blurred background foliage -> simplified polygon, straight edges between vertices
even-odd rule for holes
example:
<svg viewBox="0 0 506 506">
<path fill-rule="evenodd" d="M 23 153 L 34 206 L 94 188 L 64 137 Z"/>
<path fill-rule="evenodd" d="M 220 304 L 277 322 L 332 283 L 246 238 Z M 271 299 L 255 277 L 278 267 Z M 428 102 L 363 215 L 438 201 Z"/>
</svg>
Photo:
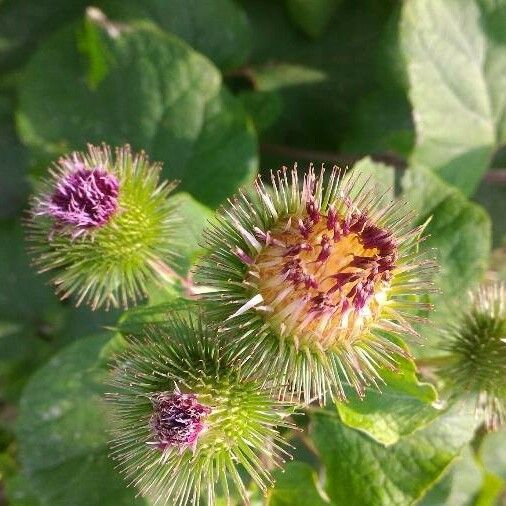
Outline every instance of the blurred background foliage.
<svg viewBox="0 0 506 506">
<path fill-rule="evenodd" d="M 163 177 L 180 180 L 179 206 L 185 218 L 185 249 L 179 270 L 186 274 L 198 255 L 200 233 L 211 212 L 241 185 L 282 165 L 335 164 L 367 172 L 379 185 L 392 184 L 397 194 L 413 203 L 420 224 L 432 216 L 424 248 L 437 248 L 441 267 L 437 282 L 444 294 L 436 297 L 435 326 L 423 346 L 414 346 L 418 358 L 434 353 L 438 325 L 454 313 L 465 290 L 482 279 L 506 279 L 506 4 L 505 0 L 154 0 L 69 0 L 0 0 L 0 407 L 0 505 L 144 505 L 123 483 L 107 455 L 105 421 L 102 404 L 106 357 L 131 326 L 161 315 L 180 288 L 153 288 L 146 306 L 120 316 L 119 312 L 92 312 L 57 300 L 43 276 L 36 275 L 28 263 L 21 222 L 33 181 L 44 174 L 51 159 L 89 143 L 129 144 L 164 163 Z M 306 433 L 295 441 L 296 457 L 266 500 L 275 506 L 355 505 L 479 505 L 506 504 L 506 432 L 475 437 L 476 419 L 461 413 L 435 412 L 436 390 L 417 378 L 412 360 L 386 385 L 384 398 L 372 393 L 363 404 L 353 399 L 336 410 L 314 413 Z"/>
</svg>

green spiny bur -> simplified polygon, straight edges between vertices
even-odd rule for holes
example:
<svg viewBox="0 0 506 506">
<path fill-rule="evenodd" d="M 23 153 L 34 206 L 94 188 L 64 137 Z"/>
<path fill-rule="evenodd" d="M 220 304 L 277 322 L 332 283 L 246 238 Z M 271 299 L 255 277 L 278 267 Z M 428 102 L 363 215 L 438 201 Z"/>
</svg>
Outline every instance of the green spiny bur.
<svg viewBox="0 0 506 506">
<path fill-rule="evenodd" d="M 287 448 L 276 427 L 291 427 L 286 418 L 293 409 L 288 405 L 272 398 L 268 382 L 244 374 L 238 363 L 221 347 L 214 330 L 207 327 L 201 317 L 185 317 L 172 315 L 166 324 L 153 326 L 146 329 L 143 335 L 131 337 L 129 348 L 118 360 L 113 373 L 114 392 L 110 395 L 115 428 L 115 438 L 113 442 L 113 457 L 118 459 L 126 477 L 145 495 L 156 501 L 178 505 L 195 504 L 202 498 L 206 504 L 213 505 L 216 501 L 216 486 L 228 496 L 233 486 L 246 501 L 247 491 L 238 468 L 243 468 L 262 490 L 272 483 L 270 469 L 283 464 Z M 203 415 L 196 416 L 194 410 L 178 411 L 184 399 L 190 399 Z M 164 400 L 165 417 L 158 412 L 160 397 Z"/>
<path fill-rule="evenodd" d="M 160 164 L 150 164 L 144 153 L 133 155 L 128 146 L 117 149 L 114 156 L 108 146 L 98 147 L 89 146 L 86 154 L 76 153 L 61 159 L 51 173 L 51 177 L 42 183 L 39 192 L 33 201 L 29 223 L 30 233 L 29 237 L 34 262 L 41 272 L 48 271 L 55 272 L 52 279 L 59 295 L 63 298 L 75 295 L 77 305 L 86 302 L 93 308 L 127 306 L 146 296 L 146 285 L 154 279 L 171 281 L 173 264 L 177 256 L 178 243 L 174 231 L 178 214 L 167 197 L 175 185 L 166 183 L 159 184 Z M 75 173 L 77 164 L 84 173 L 103 171 L 117 180 L 118 190 L 116 209 L 100 223 L 77 225 L 72 222 L 73 214 L 67 209 L 77 209 L 81 215 L 90 214 L 100 201 L 81 198 L 81 188 L 63 188 L 63 194 L 73 193 L 62 205 L 56 200 L 55 193 Z"/>
</svg>

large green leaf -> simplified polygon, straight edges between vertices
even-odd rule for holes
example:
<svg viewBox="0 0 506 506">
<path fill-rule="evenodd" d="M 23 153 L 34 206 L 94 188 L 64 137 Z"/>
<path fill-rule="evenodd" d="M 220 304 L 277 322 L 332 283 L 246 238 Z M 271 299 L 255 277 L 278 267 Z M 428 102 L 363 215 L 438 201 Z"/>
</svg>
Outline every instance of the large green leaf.
<svg viewBox="0 0 506 506">
<path fill-rule="evenodd" d="M 13 399 L 18 396 L 32 369 L 45 359 L 54 347 L 53 336 L 61 332 L 64 326 L 65 313 L 49 287 L 44 285 L 48 280 L 38 276 L 30 267 L 21 227 L 17 222 L 7 222 L 0 225 L 0 281 L 0 400 Z"/>
<path fill-rule="evenodd" d="M 103 396 L 106 389 L 105 382 L 106 370 L 95 366 L 101 349 L 108 340 L 108 336 L 98 336 L 84 339 L 64 349 L 33 375 L 21 399 L 17 430 L 23 469 L 33 489 L 44 502 L 52 506 L 126 505 L 145 504 L 140 500 L 134 498 L 135 492 L 126 486 L 108 455 L 107 441 L 109 437 Z"/>
<path fill-rule="evenodd" d="M 171 201 L 176 207 L 179 219 L 174 232 L 175 237 L 178 243 L 178 271 L 187 276 L 189 270 L 202 251 L 202 233 L 204 228 L 213 217 L 214 213 L 208 208 L 204 206 L 194 199 L 188 193 L 179 193 L 171 197 Z"/>
<path fill-rule="evenodd" d="M 354 177 L 360 174 L 360 181 L 368 181 L 371 186 L 375 188 L 376 193 L 380 198 L 379 202 L 383 205 L 388 205 L 394 199 L 395 189 L 395 171 L 392 167 L 383 163 L 373 161 L 369 156 L 356 162 L 353 167 L 353 171 L 345 176 L 346 178 L 350 177 Z M 353 188 L 350 195 L 353 198 L 361 187 L 361 184 L 357 184 L 356 188 Z"/>
<path fill-rule="evenodd" d="M 182 180 L 180 189 L 188 191 L 199 200 L 213 206 L 221 202 L 240 185 L 254 176 L 257 164 L 255 132 L 239 101 L 221 87 L 221 76 L 212 63 L 174 36 L 165 33 L 155 26 L 144 22 L 127 25 L 115 25 L 104 19 L 99 11 L 94 10 L 87 18 L 84 27 L 72 25 L 52 36 L 37 52 L 27 67 L 20 90 L 18 128 L 23 141 L 36 150 L 40 164 L 65 151 L 83 148 L 86 142 L 96 143 L 105 141 L 113 145 L 131 143 L 136 150 L 145 149 L 153 159 L 164 161 L 163 177 Z"/>
<path fill-rule="evenodd" d="M 179 36 L 195 49 L 209 57 L 216 65 L 223 69 L 235 68 L 245 63 L 251 49 L 251 32 L 247 17 L 240 7 L 232 0 L 207 0 L 203 2 L 199 0 L 104 0 L 101 4 L 106 14 L 114 19 L 127 20 L 138 18 L 148 19 L 156 23 L 165 30 Z"/>
<path fill-rule="evenodd" d="M 334 152 L 354 117 L 356 103 L 369 91 L 376 90 L 384 76 L 372 75 L 371 70 L 377 57 L 383 28 L 391 13 L 396 2 L 388 1 L 365 0 L 358 9 L 356 0 L 342 0 L 335 15 L 331 19 L 327 30 L 316 40 L 310 40 L 292 21 L 285 8 L 285 2 L 268 0 L 241 0 L 241 4 L 247 12 L 254 35 L 253 51 L 250 61 L 256 68 L 264 67 L 264 76 L 271 71 L 274 76 L 279 76 L 284 64 L 312 69 L 327 79 L 299 81 L 279 89 L 284 108 L 278 120 L 262 135 L 266 143 L 309 149 L 319 149 Z M 275 168 L 277 164 L 291 165 L 295 159 L 306 162 L 294 152 L 286 151 L 280 159 L 269 158 L 264 165 Z M 305 2 L 307 9 L 313 10 L 319 2 L 313 0 Z M 249 66 L 246 70 L 246 77 L 250 77 Z M 258 86 L 254 78 L 253 86 Z"/>
<path fill-rule="evenodd" d="M 414 362 L 409 359 L 399 359 L 398 371 L 382 370 L 381 375 L 386 384 L 380 386 L 381 392 L 372 388 L 368 388 L 364 399 L 359 399 L 350 388 L 347 402 L 340 402 L 336 404 L 342 422 L 350 427 L 363 431 L 377 441 L 386 445 L 394 444 L 403 436 L 410 434 L 415 430 L 425 426 L 440 414 L 440 410 L 433 406 L 437 398 L 436 392 L 430 384 L 420 382 L 416 375 L 416 368 Z"/>
<path fill-rule="evenodd" d="M 346 133 L 342 148 L 344 152 L 367 153 L 378 153 L 393 152 L 405 157 L 410 154 L 414 144 L 414 131 L 411 118 L 411 111 L 409 103 L 402 90 L 387 91 L 376 90 L 366 95 L 359 101 L 351 121 L 351 127 Z"/>
<path fill-rule="evenodd" d="M 427 494 L 418 505 L 423 506 L 477 506 L 474 501 L 475 496 L 479 490 L 482 483 L 482 479 L 481 470 L 475 461 L 471 447 L 466 447 L 462 452 L 461 457 L 454 462 L 442 478 Z"/>
<path fill-rule="evenodd" d="M 288 463 L 283 472 L 276 472 L 276 482 L 275 486 L 269 493 L 267 501 L 267 506 L 322 506 L 330 504 L 322 495 L 318 483 L 318 477 L 313 468 L 307 464 L 299 462 Z"/>
<path fill-rule="evenodd" d="M 483 464 L 487 470 L 499 476 L 504 480 L 506 480 L 506 427 L 501 430 L 490 434 L 485 437 L 480 449 L 480 454 Z"/>
<path fill-rule="evenodd" d="M 163 29 L 176 34 L 185 40 L 196 49 L 206 55 L 221 68 L 235 67 L 245 63 L 251 47 L 251 35 L 247 18 L 243 11 L 231 0 L 207 0 L 203 2 L 196 0 L 99 0 L 92 2 L 85 0 L 46 0 L 42 3 L 37 0 L 4 0 L 0 5 L 0 66 L 18 66 L 40 40 L 52 31 L 79 17 L 90 4 L 104 9 L 106 13 L 124 21 L 136 18 L 149 19 L 159 24 Z"/>
<path fill-rule="evenodd" d="M 105 325 L 109 325 L 117 320 L 117 312 L 93 312 L 88 308 L 73 308 L 60 302 L 49 285 L 47 276 L 37 274 L 30 264 L 26 249 L 27 245 L 21 225 L 17 222 L 5 222 L 0 225 L 0 281 L 0 399 L 15 400 L 32 371 L 60 347 L 85 335 L 97 332 Z"/>
<path fill-rule="evenodd" d="M 351 506 L 406 506 L 415 502 L 439 477 L 473 435 L 476 422 L 473 416 L 455 410 L 438 418 L 425 428 L 399 440 L 394 446 L 386 447 L 363 434 L 347 427 L 335 415 L 328 411 L 321 411 L 314 414 L 312 420 L 312 436 L 326 469 L 326 482 L 325 489 L 332 502 L 338 505 L 345 504 Z"/>
<path fill-rule="evenodd" d="M 437 257 L 440 267 L 436 280 L 439 287 L 443 292 L 443 296 L 436 299 L 440 304 L 450 305 L 455 297 L 461 304 L 463 292 L 482 278 L 488 263 L 491 245 L 491 223 L 486 211 L 478 205 L 471 202 L 458 190 L 446 184 L 430 170 L 421 169 L 409 169 L 404 176 L 402 183 L 404 192 L 402 197 L 407 200 L 415 211 L 417 223 L 422 223 L 432 216 L 432 218 L 426 230 L 427 239 L 422 243 L 422 247 L 427 250 L 435 249 L 434 253 Z"/>
<path fill-rule="evenodd" d="M 495 150 L 506 141 L 506 49 L 504 33 L 504 21 L 506 17 L 506 2 L 502 0 L 413 0 L 405 3 L 402 19 L 403 44 L 409 75 L 411 88 L 410 95 L 413 106 L 417 135 L 417 144 L 413 154 L 413 163 L 438 171 L 443 178 L 457 186 L 468 195 L 474 191 L 488 165 Z"/>
<path fill-rule="evenodd" d="M 0 4 L 0 67 L 17 67 L 22 64 L 27 56 L 39 40 L 55 29 L 82 13 L 88 4 L 88 0 L 47 0 L 43 2 L 36 0 L 3 0 Z"/>
</svg>

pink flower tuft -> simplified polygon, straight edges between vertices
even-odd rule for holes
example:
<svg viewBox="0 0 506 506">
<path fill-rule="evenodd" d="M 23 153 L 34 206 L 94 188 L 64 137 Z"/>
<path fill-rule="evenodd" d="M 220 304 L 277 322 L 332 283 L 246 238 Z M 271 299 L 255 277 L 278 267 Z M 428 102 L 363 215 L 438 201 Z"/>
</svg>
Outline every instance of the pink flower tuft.
<svg viewBox="0 0 506 506">
<path fill-rule="evenodd" d="M 69 225 L 75 227 L 78 235 L 86 229 L 99 227 L 107 223 L 110 218 L 115 212 L 118 206 L 119 183 L 116 177 L 100 167 L 86 169 L 83 163 L 75 162 L 71 171 L 63 175 L 57 183 L 53 192 L 39 207 L 38 214 L 50 216 L 55 219 L 57 226 Z"/>
</svg>

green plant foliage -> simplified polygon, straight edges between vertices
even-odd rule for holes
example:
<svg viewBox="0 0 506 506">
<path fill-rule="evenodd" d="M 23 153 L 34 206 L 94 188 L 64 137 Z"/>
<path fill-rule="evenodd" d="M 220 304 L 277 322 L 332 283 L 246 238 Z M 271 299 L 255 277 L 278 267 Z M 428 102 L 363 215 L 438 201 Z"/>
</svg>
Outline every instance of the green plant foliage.
<svg viewBox="0 0 506 506">
<path fill-rule="evenodd" d="M 0 493 L 0 503 L 17 506 L 152 506 L 153 501 L 138 496 L 160 497 L 157 506 L 353 506 L 503 506 L 506 496 L 506 435 L 501 416 L 486 419 L 482 410 L 503 401 L 501 349 L 506 336 L 458 316 L 475 313 L 479 304 L 467 294 L 506 280 L 506 0 L 0 0 Z M 130 147 L 162 165 L 160 181 L 179 181 L 167 199 L 144 175 L 136 182 L 150 188 L 135 205 L 130 187 L 104 192 L 92 176 L 76 192 L 69 186 L 55 187 L 54 170 L 88 144 Z M 121 454 L 131 478 L 125 481 L 111 455 L 112 425 L 105 400 L 111 365 L 124 357 L 116 378 L 124 378 L 116 442 L 132 446 Z M 312 183 L 302 180 L 310 165 L 328 186 L 335 165 L 344 179 L 334 196 L 340 202 L 338 227 L 330 209 L 314 210 Z M 108 311 L 103 288 L 113 288 L 110 307 L 118 297 L 118 271 L 132 296 L 136 279 L 144 282 L 135 307 Z M 167 405 L 175 383 L 192 390 L 210 418 Z M 299 176 L 293 185 L 272 185 L 271 172 L 295 167 Z M 171 452 L 178 435 L 197 422 L 185 453 Z M 39 252 L 29 257 L 29 230 L 36 210 Z M 85 219 L 111 211 L 108 215 L 83 242 Z M 268 461 L 279 452 L 273 434 L 290 444 L 275 470 Z M 72 304 L 95 290 L 96 311 Z M 141 209 L 156 209 L 168 219 L 147 220 Z M 58 282 L 62 296 L 72 288 L 76 296 L 59 301 L 51 282 Z M 330 335 L 339 360 L 325 361 Z M 472 375 L 457 365 L 460 355 L 473 363 Z M 184 323 L 174 335 L 161 330 L 176 320 Z M 493 347 L 476 347 L 477 337 L 495 339 Z M 59 244 L 70 263 L 49 255 Z M 252 384 L 263 400 L 257 404 L 244 384 Z M 288 418 L 281 421 L 270 408 L 281 406 Z M 50 275 L 36 273 L 50 261 L 55 268 Z M 494 397 L 468 385 L 484 383 Z M 359 292 L 365 303 L 348 308 Z M 349 348 L 347 335 L 365 347 Z M 361 280 L 366 274 L 378 284 L 364 285 Z M 339 386 L 332 399 L 327 385 Z M 372 334 L 377 353 L 369 352 Z M 259 172 L 264 185 L 252 182 Z M 202 332 L 190 331 L 199 320 Z"/>
<path fill-rule="evenodd" d="M 380 372 L 386 384 L 380 386 L 381 390 L 370 388 L 364 399 L 360 399 L 350 393 L 349 403 L 337 403 L 337 409 L 342 422 L 346 425 L 364 432 L 377 441 L 386 445 L 391 445 L 395 443 L 403 436 L 409 435 L 414 431 L 425 426 L 441 413 L 441 409 L 437 409 L 434 405 L 437 399 L 435 389 L 429 383 L 421 383 L 416 376 L 416 369 L 412 360 L 401 358 L 398 362 L 398 371 L 384 371 Z"/>
<path fill-rule="evenodd" d="M 466 447 L 462 452 L 461 456 L 452 464 L 441 479 L 435 485 L 423 498 L 420 502 L 420 506 L 470 506 L 475 503 L 474 500 L 482 485 L 482 481 L 481 470 L 470 447 Z"/>
<path fill-rule="evenodd" d="M 421 497 L 459 453 L 462 447 L 472 438 L 475 422 L 473 416 L 455 412 L 451 412 L 443 415 L 423 429 L 403 438 L 393 446 L 386 447 L 364 435 L 343 425 L 336 416 L 324 411 L 313 416 L 312 432 L 315 443 L 326 469 L 325 491 L 335 504 L 365 505 L 404 505 L 411 504 Z"/>
<path fill-rule="evenodd" d="M 503 185 L 498 185 L 496 182 L 482 181 L 476 192 L 475 198 L 488 212 L 492 216 L 506 216 L 506 187 Z M 506 245 L 506 221 L 498 219 L 492 221 L 493 239 L 493 243 L 495 247 L 498 247 Z"/>
<path fill-rule="evenodd" d="M 305 33 L 310 37 L 315 38 L 321 36 L 330 23 L 331 19 L 339 4 L 339 0 L 318 0 L 310 2 L 303 0 L 286 0 L 286 5 L 291 18 L 296 25 Z"/>
<path fill-rule="evenodd" d="M 11 101 L 6 97 L 0 96 L 0 149 L 3 155 L 2 178 L 2 184 L 0 187 L 0 219 L 8 218 L 16 215 L 22 207 L 26 199 L 28 191 L 28 182 L 26 176 L 26 151 L 20 143 L 15 134 L 12 118 L 12 108 Z"/>
<path fill-rule="evenodd" d="M 123 21 L 129 21 L 135 19 L 147 19 L 156 23 L 166 31 L 176 34 L 198 51 L 207 56 L 219 67 L 224 70 L 238 67 L 246 62 L 251 49 L 251 39 L 252 35 L 247 17 L 240 7 L 232 0 L 208 0 L 204 2 L 197 0 L 105 0 L 100 5 L 108 16 Z"/>
<path fill-rule="evenodd" d="M 358 173 L 365 179 L 371 181 L 372 184 L 377 192 L 380 203 L 385 206 L 395 199 L 395 172 L 393 168 L 383 163 L 374 162 L 369 156 L 360 160 L 354 164 L 352 172 L 347 173 L 345 177 L 355 177 Z M 357 189 L 354 189 L 354 193 L 352 190 L 352 196 Z"/>
<path fill-rule="evenodd" d="M 186 190 L 203 202 L 214 206 L 226 198 L 237 186 L 251 178 L 256 167 L 256 140 L 251 123 L 239 102 L 220 86 L 220 73 L 212 64 L 177 38 L 150 24 L 115 25 L 103 19 L 96 10 L 94 15 L 87 17 L 84 27 L 73 25 L 55 34 L 39 50 L 27 66 L 20 92 L 20 106 L 18 114 L 18 128 L 23 141 L 35 150 L 40 162 L 72 149 L 81 149 L 86 142 L 108 142 L 114 146 L 128 142 L 135 149 L 148 151 L 152 160 L 163 161 L 163 178 L 181 180 L 180 190 Z M 91 55 L 97 53 L 105 55 L 98 72 L 93 66 L 98 63 Z"/>
<path fill-rule="evenodd" d="M 410 81 L 410 95 L 413 106 L 417 133 L 417 144 L 412 156 L 412 163 L 438 171 L 443 178 L 461 189 L 467 194 L 472 194 L 496 150 L 506 142 L 506 123 L 504 114 L 506 102 L 506 49 L 504 45 L 504 21 L 506 17 L 506 1 L 450 0 L 415 0 L 405 3 L 402 20 L 403 44 Z"/>
<path fill-rule="evenodd" d="M 319 489 L 317 472 L 306 463 L 293 462 L 286 466 L 285 472 L 278 474 L 275 488 L 269 494 L 267 504 L 270 506 L 305 506 L 309 505 L 316 506 L 323 506 L 329 504 L 328 500 L 324 497 Z"/>
<path fill-rule="evenodd" d="M 506 430 L 503 430 L 487 435 L 482 444 L 480 450 L 480 457 L 486 469 L 506 481 Z"/>
<path fill-rule="evenodd" d="M 142 500 L 134 498 L 135 493 L 126 487 L 109 456 L 107 444 L 109 437 L 106 420 L 104 400 L 106 369 L 94 366 L 101 349 L 107 342 L 110 336 L 98 336 L 84 339 L 61 351 L 33 376 L 26 388 L 20 404 L 20 411 L 17 431 L 20 445 L 20 454 L 24 472 L 32 489 L 44 504 L 73 506 L 96 504 L 116 506 L 121 505 L 129 506 L 145 504 Z"/>
<path fill-rule="evenodd" d="M 432 250 L 437 257 L 441 268 L 436 283 L 443 292 L 443 296 L 433 298 L 444 306 L 451 306 L 456 297 L 481 279 L 487 266 L 491 245 L 491 225 L 489 216 L 481 207 L 467 200 L 462 193 L 453 187 L 446 184 L 435 174 L 421 168 L 408 170 L 402 180 L 403 191 L 401 198 L 407 200 L 416 212 L 418 222 L 422 223 L 431 218 L 426 230 L 429 237 L 422 245 L 427 251 Z"/>
<path fill-rule="evenodd" d="M 240 8 L 231 0 L 208 0 L 191 4 L 188 0 L 151 0 L 147 1 L 131 0 L 98 0 L 91 4 L 104 9 L 106 13 L 124 21 L 135 19 L 148 19 L 157 23 L 165 30 L 174 33 L 211 59 L 221 68 L 235 67 L 244 63 L 250 51 L 251 37 L 247 18 Z M 0 6 L 0 67 L 11 67 L 24 60 L 43 37 L 64 24 L 81 16 L 90 2 L 83 0 L 46 0 L 43 5 L 35 0 L 6 0 Z"/>
<path fill-rule="evenodd" d="M 384 78 L 384 71 L 378 76 L 371 74 L 371 69 L 376 63 L 385 26 L 392 12 L 392 5 L 396 2 L 367 0 L 357 9 L 356 0 L 343 0 L 328 22 L 328 29 L 315 41 L 308 42 L 308 38 L 287 14 L 285 2 L 274 2 L 270 0 L 242 0 L 241 4 L 247 13 L 254 36 L 251 63 L 275 71 L 276 64 L 288 64 L 302 66 L 315 70 L 326 76 L 326 80 L 303 85 L 296 84 L 284 87 L 281 94 L 284 105 L 283 113 L 265 137 L 265 142 L 334 151 L 347 133 L 354 114 L 356 103 L 369 91 L 376 89 Z M 280 163 L 290 164 L 295 160 L 287 153 Z M 308 0 L 306 8 L 311 10 L 316 2 Z"/>
</svg>

